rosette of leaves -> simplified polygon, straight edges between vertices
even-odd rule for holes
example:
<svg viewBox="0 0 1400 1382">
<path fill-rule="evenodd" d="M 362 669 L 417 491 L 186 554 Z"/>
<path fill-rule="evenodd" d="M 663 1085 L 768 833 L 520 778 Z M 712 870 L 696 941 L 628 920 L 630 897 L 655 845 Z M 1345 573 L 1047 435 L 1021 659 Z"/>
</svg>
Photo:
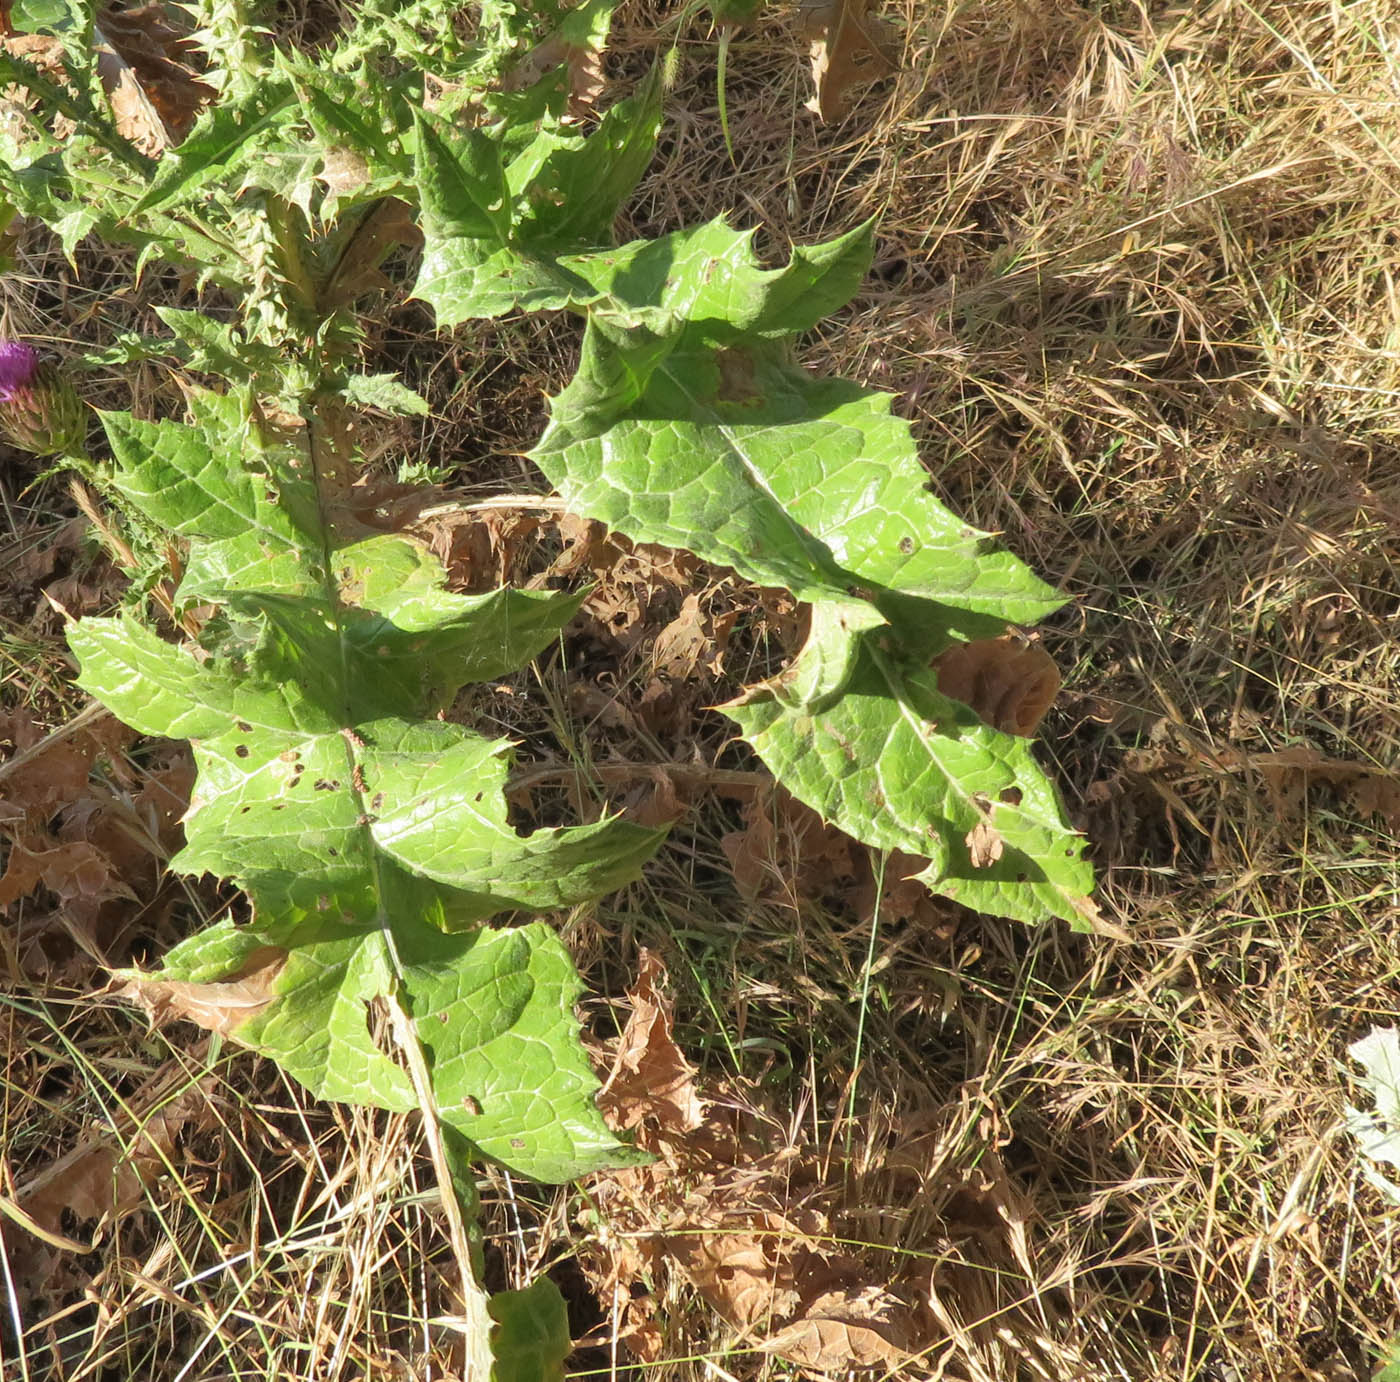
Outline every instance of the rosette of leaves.
<svg viewBox="0 0 1400 1382">
<path fill-rule="evenodd" d="M 77 621 L 69 631 L 84 687 L 140 732 L 192 739 L 198 775 L 176 871 L 233 879 L 252 900 L 252 921 L 218 923 L 168 952 L 157 975 L 130 976 L 147 1003 L 220 1011 L 222 1029 L 279 1063 L 318 1096 L 404 1110 L 422 1106 L 469 1144 L 522 1174 L 555 1182 L 628 1158 L 594 1106 L 595 1078 L 576 1036 L 577 975 L 555 931 L 539 922 L 497 931 L 479 924 L 496 913 L 551 910 L 594 898 L 633 878 L 662 835 L 616 818 L 520 835 L 509 822 L 503 791 L 511 746 L 437 717 L 463 684 L 510 673 L 557 638 L 582 596 L 506 589 L 472 597 L 447 592 L 437 559 L 406 538 L 382 535 L 347 541 L 330 524 L 321 421 L 293 431 L 272 427 L 246 395 L 192 392 L 189 423 L 139 421 L 122 412 L 102 415 L 114 462 L 111 483 L 134 509 L 190 545 L 178 600 L 218 606 L 202 646 L 175 646 L 129 615 Z M 393 1041 L 375 1040 L 376 1019 L 389 1016 Z"/>
</svg>

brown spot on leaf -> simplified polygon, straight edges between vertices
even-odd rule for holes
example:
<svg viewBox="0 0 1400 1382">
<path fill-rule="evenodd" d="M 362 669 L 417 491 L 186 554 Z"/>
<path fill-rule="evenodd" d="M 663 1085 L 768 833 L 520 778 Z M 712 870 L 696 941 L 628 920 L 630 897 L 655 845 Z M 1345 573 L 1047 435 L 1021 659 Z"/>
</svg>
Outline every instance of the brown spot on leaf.
<svg viewBox="0 0 1400 1382">
<path fill-rule="evenodd" d="M 984 816 L 965 837 L 971 863 L 974 868 L 985 868 L 995 863 L 1002 857 L 1004 842 L 1001 835 L 992 825 L 988 818 Z"/>
</svg>

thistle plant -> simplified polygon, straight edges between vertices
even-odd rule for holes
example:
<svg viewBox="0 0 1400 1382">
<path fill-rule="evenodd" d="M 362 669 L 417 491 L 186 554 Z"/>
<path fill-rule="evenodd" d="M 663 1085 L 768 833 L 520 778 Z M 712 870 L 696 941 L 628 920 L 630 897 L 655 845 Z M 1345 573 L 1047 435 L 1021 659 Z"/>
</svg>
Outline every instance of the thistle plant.
<svg viewBox="0 0 1400 1382">
<path fill-rule="evenodd" d="M 470 1162 L 486 1156 L 522 1175 L 561 1182 L 636 1155 L 603 1124 L 572 1008 L 581 988 L 565 946 L 544 919 L 495 930 L 485 920 L 581 905 L 636 878 L 665 835 L 615 817 L 518 834 L 504 797 L 513 746 L 444 718 L 462 685 L 506 675 L 557 641 L 584 596 L 506 588 L 470 597 L 449 590 L 439 561 L 408 537 L 367 534 L 340 516 L 358 465 L 347 423 L 357 399 L 419 412 L 423 402 L 395 380 L 355 374 L 356 300 L 385 281 L 378 269 L 397 242 L 422 234 L 414 291 L 446 326 L 507 313 L 570 312 L 582 325 L 581 367 L 557 398 L 533 458 L 568 506 L 637 540 L 686 548 L 763 586 L 783 586 L 811 607 L 811 637 L 789 670 L 723 708 L 781 783 L 861 842 L 926 857 L 928 886 L 977 909 L 1092 927 L 1091 876 L 1056 794 L 1024 740 L 998 732 L 940 690 L 930 661 L 954 644 L 1041 619 L 1061 601 L 1025 567 L 932 499 L 908 427 L 891 414 L 889 396 L 800 368 L 793 342 L 855 293 L 872 257 L 869 225 L 762 268 L 745 233 L 724 221 L 618 246 L 611 227 L 649 162 L 662 117 L 663 66 L 585 132 L 567 118 L 567 70 L 557 68 L 523 89 L 504 78 L 519 53 L 602 43 L 612 0 L 589 0 L 572 10 L 482 2 L 473 38 L 439 34 L 439 6 L 378 0 L 327 50 L 312 56 L 262 43 L 251 29 L 209 83 L 222 97 L 152 172 L 124 154 L 100 112 L 64 142 L 40 123 L 0 167 L 0 190 L 65 238 L 97 232 L 187 268 L 240 301 L 236 322 L 162 308 L 171 335 L 129 347 L 223 380 L 221 388 L 186 386 L 188 417 L 158 422 L 102 413 L 108 458 L 95 462 L 113 499 L 185 545 L 176 605 L 218 608 L 195 642 L 177 646 L 133 615 L 78 621 L 69 632 L 84 687 L 140 732 L 191 739 L 199 774 L 174 870 L 235 880 L 251 901 L 251 921 L 225 920 L 182 941 L 154 974 L 126 972 L 126 992 L 155 1012 L 209 1013 L 235 985 L 240 1007 L 219 1029 L 278 1062 L 318 1096 L 420 1112 L 446 1201 L 474 1335 L 468 1371 L 481 1378 L 532 1348 L 536 1376 L 558 1376 L 569 1342 L 558 1294 L 546 1283 L 486 1305 L 480 1288 Z M 11 347 L 6 404 L 36 446 L 70 447 L 81 414 L 53 376 Z M 198 7 L 216 69 L 220 26 L 243 7 Z M 374 1014 L 388 1018 L 392 1050 L 370 1036 Z"/>
</svg>

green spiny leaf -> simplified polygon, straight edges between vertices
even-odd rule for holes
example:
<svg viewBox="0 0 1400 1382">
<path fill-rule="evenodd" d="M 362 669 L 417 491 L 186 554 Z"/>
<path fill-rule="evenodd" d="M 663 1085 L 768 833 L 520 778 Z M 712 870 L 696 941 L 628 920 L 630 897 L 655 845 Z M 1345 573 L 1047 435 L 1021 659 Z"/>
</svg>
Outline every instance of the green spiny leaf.
<svg viewBox="0 0 1400 1382">
<path fill-rule="evenodd" d="M 220 376 L 235 383 L 244 384 L 260 377 L 274 377 L 281 363 L 278 353 L 266 345 L 244 340 L 241 330 L 232 324 L 215 320 L 203 312 L 167 307 L 155 307 L 156 316 L 171 329 L 183 351 L 181 357 L 192 369 Z"/>
<path fill-rule="evenodd" d="M 159 1004 L 171 984 L 199 986 L 182 994 L 226 1009 L 239 1020 L 234 1034 L 241 1043 L 274 1059 L 317 1097 L 405 1111 L 418 1107 L 412 1084 L 391 1050 L 382 1050 L 370 1029 L 378 1001 L 393 989 L 408 1008 L 428 1066 L 444 1127 L 521 1174 L 552 1183 L 642 1158 L 610 1135 L 593 1104 L 596 1079 L 578 1040 L 573 1009 L 581 988 L 567 951 L 551 929 L 538 922 L 514 929 L 443 933 L 432 921 L 432 900 L 400 877 L 379 894 L 395 913 L 392 925 L 366 926 L 326 913 L 241 926 L 221 922 L 168 952 L 157 976 L 128 972 L 134 995 Z M 230 981 L 253 970 L 269 973 L 269 1002 L 239 1010 L 226 995 Z"/>
<path fill-rule="evenodd" d="M 102 419 L 117 467 L 112 483 L 127 499 L 159 525 L 179 536 L 200 539 L 192 549 L 180 590 L 182 600 L 204 600 L 229 590 L 253 588 L 290 594 L 305 593 L 324 580 L 315 491 L 306 459 L 259 428 L 236 397 L 197 393 L 191 396 L 205 415 L 202 426 L 144 422 L 124 413 L 103 413 Z"/>
<path fill-rule="evenodd" d="M 1057 915 L 1084 929 L 1093 923 L 1092 876 L 1054 792 L 1023 741 L 994 732 L 940 692 L 928 661 L 954 640 L 1000 634 L 1008 622 L 1035 622 L 1062 602 L 1026 568 L 929 496 L 908 425 L 890 414 L 890 397 L 847 381 L 814 378 L 788 361 L 784 339 L 804 330 L 851 293 L 869 259 L 869 228 L 795 254 L 786 268 L 764 272 L 754 259 L 748 236 L 719 223 L 564 263 L 594 288 L 577 377 L 552 404 L 550 426 L 533 456 L 569 505 L 638 540 L 685 548 L 762 584 L 783 586 L 813 606 L 811 637 L 788 673 L 727 708 L 775 774 L 794 794 L 860 841 L 934 858 L 924 877 L 931 887 L 972 907 L 1033 922 Z"/>
<path fill-rule="evenodd" d="M 199 775 L 175 869 L 232 878 L 253 899 L 254 924 L 206 931 L 171 953 L 161 974 L 140 984 L 218 983 L 271 953 L 279 958 L 268 1004 L 228 1024 L 232 1035 L 274 1057 L 319 1095 L 410 1108 L 414 1095 L 402 1068 L 370 1035 L 376 1001 L 404 1003 L 421 1042 L 443 1120 L 484 1151 L 528 1175 L 561 1179 L 627 1155 L 603 1125 L 590 1096 L 597 1084 L 574 1034 L 575 978 L 563 948 L 546 928 L 485 932 L 476 923 L 503 910 L 556 908 L 591 899 L 634 878 L 662 835 L 615 818 L 521 835 L 509 823 L 504 792 L 510 745 L 428 716 L 467 680 L 504 674 L 550 644 L 583 597 L 507 590 L 467 597 L 446 591 L 441 566 L 416 544 L 388 534 L 338 547 L 324 520 L 328 496 L 303 444 L 267 428 L 245 400 L 193 391 L 190 424 L 140 422 L 118 413 L 103 416 L 117 462 L 116 484 L 142 514 L 190 543 L 190 566 L 181 593 L 224 604 L 226 632 L 198 654 L 165 642 L 130 617 L 79 620 L 69 632 L 84 686 L 140 731 L 191 737 Z"/>
<path fill-rule="evenodd" d="M 594 132 L 586 138 L 571 136 L 563 139 L 538 162 L 532 159 L 529 177 L 518 177 L 509 169 L 518 207 L 512 232 L 513 241 L 536 255 L 610 243 L 613 220 L 651 162 L 661 121 L 662 69 L 654 66 L 636 95 L 608 109 Z"/>
<path fill-rule="evenodd" d="M 286 80 L 267 78 L 234 101 L 213 105 L 201 113 L 193 129 L 177 149 L 162 159 L 148 189 L 129 213 L 133 217 L 171 204 L 178 199 L 186 199 L 212 185 L 235 191 L 234 179 L 250 166 L 254 158 L 277 148 L 295 114 L 292 85 Z"/>
<path fill-rule="evenodd" d="M 423 259 L 415 292 L 431 304 L 444 326 L 514 310 L 557 310 L 594 301 L 598 294 L 576 270 L 592 256 L 602 261 L 597 277 L 605 277 L 612 252 L 579 256 L 609 241 L 612 221 L 648 163 L 660 120 L 661 76 L 655 70 L 635 97 L 611 109 L 593 134 L 584 139 L 551 118 L 538 126 L 507 128 L 490 137 L 474 129 L 455 147 L 428 117 L 418 116 L 415 179 L 422 209 Z M 502 148 L 510 152 L 509 162 L 502 163 Z"/>
<path fill-rule="evenodd" d="M 802 329 L 851 288 L 869 247 L 867 230 L 796 256 L 786 269 L 764 272 L 754 262 L 748 236 L 716 224 L 567 264 L 596 288 L 577 377 L 552 404 L 550 426 L 532 456 L 569 505 L 639 540 L 683 547 L 765 585 L 782 585 L 808 602 L 867 600 L 890 622 L 910 650 L 932 657 L 956 634 L 969 638 L 1001 633 L 1007 622 L 1036 622 L 1063 602 L 1011 555 L 988 547 L 987 540 L 929 496 L 908 425 L 890 414 L 890 396 L 847 381 L 815 378 L 786 361 L 779 338 Z"/>
<path fill-rule="evenodd" d="M 1070 831 L 1056 793 L 1036 763 L 1026 740 L 992 730 L 963 705 L 939 693 L 936 673 L 926 667 L 903 665 L 879 649 L 870 635 L 850 635 L 860 647 L 841 695 L 816 709 L 764 691 L 725 708 L 774 774 L 796 797 L 858 840 L 882 850 L 898 850 L 933 860 L 921 877 L 931 889 L 978 911 L 1034 923 L 1056 915 L 1078 930 L 1093 930 L 1098 911 L 1089 899 L 1093 871 L 1082 858 L 1083 840 Z"/>
<path fill-rule="evenodd" d="M 346 400 L 355 405 L 376 408 L 385 412 L 406 416 L 427 416 L 430 411 L 427 401 L 419 394 L 405 385 L 392 374 L 354 375 L 347 378 L 341 393 Z"/>
</svg>

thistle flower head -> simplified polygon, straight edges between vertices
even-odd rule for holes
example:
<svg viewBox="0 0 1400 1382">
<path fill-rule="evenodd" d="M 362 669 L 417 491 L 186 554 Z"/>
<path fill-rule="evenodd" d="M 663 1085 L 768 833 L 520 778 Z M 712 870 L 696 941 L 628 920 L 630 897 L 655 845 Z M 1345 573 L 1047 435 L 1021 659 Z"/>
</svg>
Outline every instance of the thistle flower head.
<svg viewBox="0 0 1400 1382">
<path fill-rule="evenodd" d="M 0 431 L 17 446 L 40 456 L 58 453 L 82 455 L 87 427 L 87 412 L 82 400 L 56 367 L 41 360 L 36 350 L 23 342 L 0 340 Z"/>
<path fill-rule="evenodd" d="M 0 402 L 8 402 L 20 391 L 30 386 L 40 367 L 39 355 L 33 347 L 18 341 L 0 341 Z"/>
</svg>

